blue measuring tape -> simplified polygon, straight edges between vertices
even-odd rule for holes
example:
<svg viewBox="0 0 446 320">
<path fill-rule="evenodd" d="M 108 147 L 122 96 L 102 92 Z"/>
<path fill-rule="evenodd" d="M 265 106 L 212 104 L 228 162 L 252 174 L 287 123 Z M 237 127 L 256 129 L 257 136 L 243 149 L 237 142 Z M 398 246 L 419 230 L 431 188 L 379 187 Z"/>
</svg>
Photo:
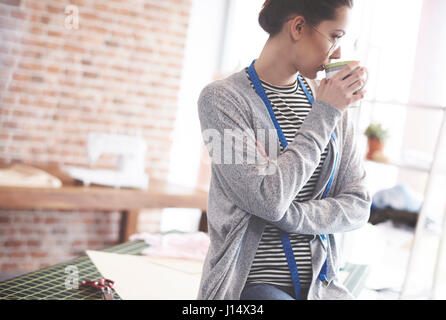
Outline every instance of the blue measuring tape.
<svg viewBox="0 0 446 320">
<path fill-rule="evenodd" d="M 257 93 L 263 101 L 266 107 L 277 131 L 279 139 L 284 150 L 287 147 L 288 143 L 284 134 L 275 116 L 271 103 L 264 90 L 256 71 L 255 72 L 254 64 L 256 60 L 255 59 L 247 70 Z M 280 230 L 280 235 L 286 258 L 293 282 L 296 299 L 299 300 L 301 288 L 297 265 L 288 234 Z M 327 259 L 325 261 L 319 275 L 319 279 L 326 285 L 328 285 L 327 272 Z M 303 83 L 303 82 L 299 75 L 297 78 L 301 87 L 308 99 L 311 105 L 314 103 L 314 98 Z M 330 189 L 333 179 L 337 163 L 338 156 L 336 152 L 335 165 L 330 177 L 329 182 L 323 196 L 324 199 Z M 320 237 L 324 242 L 326 248 L 327 246 L 327 239 L 325 235 L 321 234 Z M 336 145 L 336 137 L 334 133 L 332 133 L 332 137 Z"/>
</svg>

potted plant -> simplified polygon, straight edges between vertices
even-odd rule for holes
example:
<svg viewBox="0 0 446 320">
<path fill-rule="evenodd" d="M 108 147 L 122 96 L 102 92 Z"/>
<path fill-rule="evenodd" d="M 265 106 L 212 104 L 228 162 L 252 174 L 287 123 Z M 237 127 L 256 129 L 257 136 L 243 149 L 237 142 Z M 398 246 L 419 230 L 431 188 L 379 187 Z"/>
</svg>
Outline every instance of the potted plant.
<svg viewBox="0 0 446 320">
<path fill-rule="evenodd" d="M 382 154 L 383 149 L 385 141 L 388 137 L 388 131 L 382 128 L 381 124 L 375 123 L 371 123 L 367 128 L 364 134 L 368 137 L 368 152 L 365 159 L 371 160 L 375 160 L 379 161 L 381 159 L 385 158 Z"/>
</svg>

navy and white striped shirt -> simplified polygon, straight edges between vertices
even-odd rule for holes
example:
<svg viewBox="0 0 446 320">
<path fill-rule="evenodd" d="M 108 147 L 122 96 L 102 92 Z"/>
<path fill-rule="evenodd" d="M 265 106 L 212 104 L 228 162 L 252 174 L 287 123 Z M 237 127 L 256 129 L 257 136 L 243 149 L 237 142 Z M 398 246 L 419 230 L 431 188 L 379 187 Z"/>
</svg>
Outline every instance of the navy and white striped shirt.
<svg viewBox="0 0 446 320">
<path fill-rule="evenodd" d="M 247 283 L 266 283 L 281 286 L 293 287 L 293 284 L 280 237 L 279 229 L 267 223 L 248 276 Z M 271 103 L 275 115 L 288 143 L 292 141 L 304 120 L 311 109 L 311 104 L 297 81 L 291 86 L 274 86 L 265 82 L 260 80 L 265 92 Z M 309 241 L 313 239 L 313 235 L 290 234 L 290 240 L 297 264 L 301 287 L 304 288 L 309 288 L 312 278 L 312 266 L 310 246 Z M 294 201 L 301 202 L 311 200 L 311 196 L 319 176 L 322 165 L 327 155 L 327 148 L 323 153 L 319 165 L 307 183 L 297 195 Z M 313 93 L 304 78 L 303 81 L 309 92 Z M 246 67 L 246 73 L 251 82 L 251 86 L 254 88 Z"/>
</svg>

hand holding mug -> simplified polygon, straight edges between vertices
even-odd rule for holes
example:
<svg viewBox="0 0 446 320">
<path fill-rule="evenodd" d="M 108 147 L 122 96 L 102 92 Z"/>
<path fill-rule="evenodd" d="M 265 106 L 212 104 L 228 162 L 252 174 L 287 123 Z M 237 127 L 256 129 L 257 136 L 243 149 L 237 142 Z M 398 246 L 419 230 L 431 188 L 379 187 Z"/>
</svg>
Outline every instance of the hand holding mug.
<svg viewBox="0 0 446 320">
<path fill-rule="evenodd" d="M 352 104 L 364 98 L 366 91 L 364 90 L 368 77 L 368 73 L 366 67 L 361 67 L 359 61 L 354 61 L 352 62 L 347 62 L 334 64 L 326 66 L 326 70 L 327 78 L 322 80 L 318 89 L 317 99 L 324 101 L 334 106 L 343 112 Z"/>
</svg>

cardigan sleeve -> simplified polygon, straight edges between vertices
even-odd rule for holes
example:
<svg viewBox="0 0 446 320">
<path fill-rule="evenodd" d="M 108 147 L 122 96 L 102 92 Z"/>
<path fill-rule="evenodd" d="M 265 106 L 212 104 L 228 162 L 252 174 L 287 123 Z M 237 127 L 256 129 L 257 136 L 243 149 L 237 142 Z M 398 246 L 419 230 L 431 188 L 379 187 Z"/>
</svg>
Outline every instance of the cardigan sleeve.
<svg viewBox="0 0 446 320">
<path fill-rule="evenodd" d="M 370 213 L 371 197 L 366 185 L 367 174 L 363 165 L 362 157 L 357 147 L 357 134 L 354 126 L 347 116 L 345 117 L 346 127 L 342 155 L 334 187 L 334 195 L 320 200 L 312 200 L 301 202 L 293 201 L 284 215 L 281 220 L 273 223 L 277 227 L 282 230 L 289 233 L 314 234 L 327 234 L 347 232 L 358 228 L 367 223 Z"/>
<path fill-rule="evenodd" d="M 308 181 L 319 164 L 321 155 L 329 141 L 331 134 L 342 116 L 342 111 L 327 103 L 320 101 L 315 101 L 312 108 L 292 142 L 277 156 L 272 155 L 273 149 L 268 156 L 260 150 L 256 134 L 252 128 L 247 111 L 249 107 L 241 98 L 223 86 L 212 83 L 202 90 L 198 102 L 198 112 L 204 141 L 212 161 L 212 177 L 218 185 L 219 192 L 218 196 L 225 197 L 232 203 L 241 209 L 268 221 L 280 221 L 289 208 L 295 197 Z M 243 141 L 242 145 L 229 143 L 234 135 L 236 139 Z M 254 161 L 247 161 L 251 157 Z"/>
</svg>

